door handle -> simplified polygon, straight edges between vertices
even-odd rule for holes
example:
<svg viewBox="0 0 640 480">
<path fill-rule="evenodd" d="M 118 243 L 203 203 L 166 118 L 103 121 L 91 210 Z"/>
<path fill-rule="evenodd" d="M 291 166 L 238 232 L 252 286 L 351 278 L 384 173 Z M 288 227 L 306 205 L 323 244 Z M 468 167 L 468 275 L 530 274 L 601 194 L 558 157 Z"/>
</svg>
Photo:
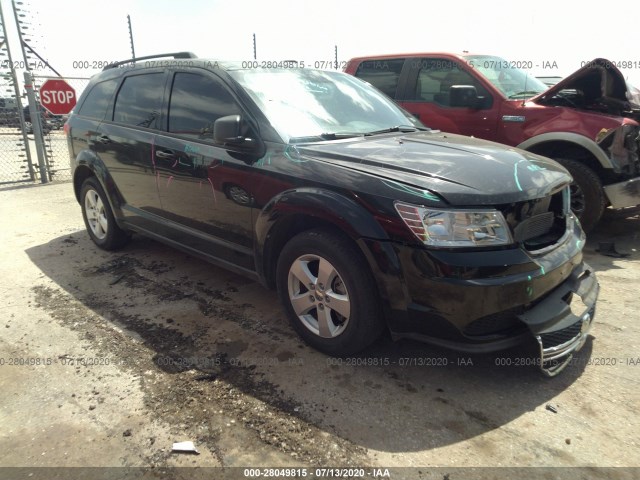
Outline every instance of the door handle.
<svg viewBox="0 0 640 480">
<path fill-rule="evenodd" d="M 102 135 L 96 138 L 96 139 L 99 143 L 106 144 L 110 143 L 111 140 L 110 139 L 107 135 Z"/>
<path fill-rule="evenodd" d="M 156 157 L 163 159 L 171 159 L 175 157 L 175 153 L 171 151 L 158 151 L 155 153 Z"/>
</svg>

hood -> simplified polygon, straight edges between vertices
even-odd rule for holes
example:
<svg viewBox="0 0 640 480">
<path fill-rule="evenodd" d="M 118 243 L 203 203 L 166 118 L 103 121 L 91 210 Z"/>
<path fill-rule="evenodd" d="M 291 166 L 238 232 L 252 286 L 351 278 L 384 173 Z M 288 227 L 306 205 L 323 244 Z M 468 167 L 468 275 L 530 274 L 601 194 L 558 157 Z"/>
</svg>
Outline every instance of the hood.
<svg viewBox="0 0 640 480">
<path fill-rule="evenodd" d="M 557 105 L 577 108 L 640 120 L 640 106 L 637 102 L 637 97 L 627 84 L 620 70 L 610 61 L 600 58 L 596 58 L 578 70 L 544 92 L 530 99 L 533 102 L 545 105 Z"/>
<path fill-rule="evenodd" d="M 302 155 L 349 169 L 371 174 L 386 180 L 429 191 L 453 205 L 466 206 L 503 204 L 544 197 L 570 182 L 571 178 L 565 169 L 552 160 L 514 148 L 483 140 L 436 131 L 426 131 L 406 134 L 389 134 L 353 139 L 298 146 L 297 150 Z"/>
</svg>

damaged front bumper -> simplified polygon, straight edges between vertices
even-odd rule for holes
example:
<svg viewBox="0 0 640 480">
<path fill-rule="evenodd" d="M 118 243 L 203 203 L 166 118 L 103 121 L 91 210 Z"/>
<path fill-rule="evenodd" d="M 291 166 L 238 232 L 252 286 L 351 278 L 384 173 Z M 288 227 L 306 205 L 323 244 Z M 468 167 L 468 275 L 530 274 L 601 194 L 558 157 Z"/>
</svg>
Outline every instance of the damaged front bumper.
<svg viewBox="0 0 640 480">
<path fill-rule="evenodd" d="M 614 172 L 622 177 L 623 181 L 604 186 L 604 190 L 611 206 L 616 209 L 640 205 L 640 149 L 640 125 L 626 123 L 618 127 L 602 132 L 602 138 L 598 140 L 598 144 L 608 155 Z"/>
<path fill-rule="evenodd" d="M 610 185 L 605 186 L 604 190 L 612 208 L 616 209 L 636 206 L 640 204 L 640 177 L 636 177 L 625 181 Z"/>
<path fill-rule="evenodd" d="M 520 315 L 520 320 L 527 324 L 534 335 L 540 347 L 540 365 L 543 372 L 549 376 L 554 376 L 561 372 L 571 361 L 573 354 L 582 348 L 592 327 L 599 288 L 598 283 L 591 269 L 587 264 L 583 263 L 580 267 L 575 269 L 567 280 L 551 294 L 533 308 Z"/>
</svg>

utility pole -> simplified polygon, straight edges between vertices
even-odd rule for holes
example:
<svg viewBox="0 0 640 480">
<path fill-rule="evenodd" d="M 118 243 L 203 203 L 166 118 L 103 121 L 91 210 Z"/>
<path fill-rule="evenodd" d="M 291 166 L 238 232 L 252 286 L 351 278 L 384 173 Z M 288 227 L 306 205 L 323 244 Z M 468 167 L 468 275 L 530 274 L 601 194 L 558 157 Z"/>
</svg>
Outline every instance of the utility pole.
<svg viewBox="0 0 640 480">
<path fill-rule="evenodd" d="M 257 52 L 256 39 L 256 35 L 257 34 L 253 33 L 253 56 L 255 61 L 257 58 Z"/>
<path fill-rule="evenodd" d="M 127 15 L 128 28 L 132 55 L 132 58 L 136 59 L 135 53 L 133 37 L 132 32 L 132 27 L 131 22 L 130 15 Z"/>
</svg>

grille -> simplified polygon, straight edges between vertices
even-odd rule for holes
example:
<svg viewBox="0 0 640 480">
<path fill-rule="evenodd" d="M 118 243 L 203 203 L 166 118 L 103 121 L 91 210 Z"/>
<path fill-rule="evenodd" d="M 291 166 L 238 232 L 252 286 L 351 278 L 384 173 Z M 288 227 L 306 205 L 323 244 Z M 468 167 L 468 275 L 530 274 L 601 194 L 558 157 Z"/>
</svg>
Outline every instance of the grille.
<svg viewBox="0 0 640 480">
<path fill-rule="evenodd" d="M 547 212 L 529 218 L 518 224 L 514 229 L 514 239 L 518 242 L 524 242 L 530 239 L 542 236 L 550 231 L 553 225 L 554 219 L 554 212 Z"/>
<path fill-rule="evenodd" d="M 579 321 L 564 329 L 553 332 L 541 334 L 540 337 L 542 341 L 543 345 L 545 349 L 557 346 L 567 342 L 573 339 L 579 335 L 581 331 L 582 322 Z"/>
<path fill-rule="evenodd" d="M 566 231 L 567 225 L 566 215 L 568 207 L 567 197 L 568 193 L 567 187 L 550 196 L 501 206 L 501 209 L 510 227 L 515 241 L 523 246 L 526 250 L 533 251 L 540 250 L 555 244 L 562 238 Z"/>
<path fill-rule="evenodd" d="M 464 330 L 464 334 L 471 336 L 481 336 L 501 333 L 522 326 L 522 324 L 512 311 L 508 311 L 479 318 L 468 325 Z"/>
</svg>

